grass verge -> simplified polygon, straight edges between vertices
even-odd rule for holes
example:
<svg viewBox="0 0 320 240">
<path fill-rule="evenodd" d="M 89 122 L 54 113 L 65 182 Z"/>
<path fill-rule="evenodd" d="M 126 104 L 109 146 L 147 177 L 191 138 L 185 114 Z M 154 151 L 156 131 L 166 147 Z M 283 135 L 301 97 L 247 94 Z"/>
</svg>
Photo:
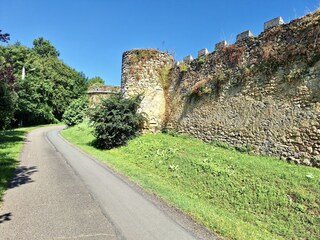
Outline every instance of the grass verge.
<svg viewBox="0 0 320 240">
<path fill-rule="evenodd" d="M 196 139 L 179 136 L 175 137 L 165 134 L 146 134 L 133 140 L 126 146 L 110 150 L 99 150 L 93 147 L 91 143 L 94 139 L 89 128 L 84 123 L 75 127 L 64 130 L 61 135 L 80 148 L 128 177 L 147 190 L 155 193 L 166 201 L 188 214 L 214 232 L 226 239 L 320 239 L 320 220 L 319 213 L 320 187 L 320 170 L 308 167 L 289 164 L 270 157 L 252 156 L 228 149 L 221 148 L 214 145 L 206 144 Z"/>
<path fill-rule="evenodd" d="M 19 128 L 11 130 L 0 131 L 0 206 L 2 199 L 5 189 L 6 191 L 7 186 L 13 175 L 13 173 L 16 168 L 18 164 L 18 158 L 23 146 L 23 142 L 27 133 L 36 128 L 41 126 L 34 126 L 36 127 Z"/>
</svg>

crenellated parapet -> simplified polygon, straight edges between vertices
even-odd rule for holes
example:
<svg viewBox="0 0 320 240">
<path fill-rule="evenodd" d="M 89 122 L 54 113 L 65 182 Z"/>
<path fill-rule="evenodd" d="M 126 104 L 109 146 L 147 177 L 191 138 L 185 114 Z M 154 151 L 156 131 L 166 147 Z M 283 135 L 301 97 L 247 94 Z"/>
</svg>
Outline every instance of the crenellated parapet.
<svg viewBox="0 0 320 240">
<path fill-rule="evenodd" d="M 269 30 L 273 28 L 281 25 L 285 23 L 282 17 L 279 17 L 275 18 L 265 22 L 264 25 L 264 32 Z M 236 37 L 236 44 L 244 40 L 251 39 L 249 38 L 254 38 L 254 36 L 250 30 L 246 30 L 246 31 L 239 33 Z M 222 41 L 215 44 L 214 51 L 216 51 L 222 48 L 227 46 L 227 41 L 225 40 Z M 205 48 L 198 51 L 198 58 L 205 56 L 209 54 L 209 52 L 207 48 Z M 190 63 L 194 60 L 193 59 L 192 55 L 188 55 L 182 60 L 186 63 Z"/>
<path fill-rule="evenodd" d="M 313 13 L 285 24 L 280 16 L 264 23 L 264 31 L 257 36 L 253 36 L 249 30 L 239 34 L 235 43 L 229 45 L 225 40 L 214 45 L 214 51 L 210 52 L 205 48 L 198 51 L 198 57 L 194 60 L 191 55 L 184 58 L 182 62 L 174 62 L 173 57 L 169 54 L 153 50 L 138 50 L 128 51 L 123 54 L 122 77 L 122 91 L 125 96 L 133 96 L 139 93 L 145 95 L 140 109 L 149 116 L 149 130 L 157 130 L 168 127 L 182 133 L 186 133 L 208 142 L 213 141 L 222 141 L 240 149 L 262 154 L 276 156 L 286 161 L 313 166 L 320 167 L 320 32 L 320 10 Z"/>
</svg>

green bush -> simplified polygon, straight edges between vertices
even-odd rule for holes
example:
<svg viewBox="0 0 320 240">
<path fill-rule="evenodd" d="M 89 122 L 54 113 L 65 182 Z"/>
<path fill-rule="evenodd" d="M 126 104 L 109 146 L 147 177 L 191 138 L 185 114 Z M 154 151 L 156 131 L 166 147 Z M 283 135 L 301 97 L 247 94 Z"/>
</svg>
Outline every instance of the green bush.
<svg viewBox="0 0 320 240">
<path fill-rule="evenodd" d="M 86 112 L 88 106 L 88 102 L 86 98 L 79 98 L 71 102 L 71 103 L 64 113 L 62 119 L 64 123 L 68 126 L 73 126 L 83 122 Z"/>
<path fill-rule="evenodd" d="M 105 149 L 109 149 L 126 144 L 128 140 L 132 139 L 137 135 L 143 124 L 144 118 L 142 114 L 137 112 L 141 101 L 139 96 L 134 98 L 128 99 L 123 98 L 118 95 L 107 99 L 102 100 L 102 102 L 94 109 L 90 115 L 90 117 L 93 122 L 94 131 L 94 135 L 96 138 L 95 145 L 100 148 Z"/>
</svg>

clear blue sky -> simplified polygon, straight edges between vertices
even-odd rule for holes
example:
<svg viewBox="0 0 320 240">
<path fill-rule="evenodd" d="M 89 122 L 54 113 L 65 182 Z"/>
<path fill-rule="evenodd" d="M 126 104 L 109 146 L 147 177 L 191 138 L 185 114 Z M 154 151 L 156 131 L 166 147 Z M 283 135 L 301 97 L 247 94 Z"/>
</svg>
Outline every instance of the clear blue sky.
<svg viewBox="0 0 320 240">
<path fill-rule="evenodd" d="M 147 0 L 34 0 L 0 0 L 0 29 L 11 34 L 11 43 L 18 41 L 23 45 L 31 47 L 34 39 L 42 36 L 53 44 L 60 53 L 60 58 L 66 63 L 77 70 L 84 72 L 88 77 L 101 76 L 107 85 L 120 85 L 121 77 L 121 58 L 124 51 L 136 48 L 154 48 L 173 53 L 176 60 L 180 60 L 185 56 L 190 54 L 196 57 L 198 49 L 207 48 L 212 51 L 216 42 L 226 39 L 229 43 L 233 43 L 237 34 L 248 29 L 252 31 L 254 35 L 258 35 L 263 29 L 264 22 L 278 16 L 282 16 L 286 22 L 302 16 L 320 7 L 320 0 L 221 0 L 217 1 L 211 0 L 161 0 L 155 1 Z"/>
</svg>

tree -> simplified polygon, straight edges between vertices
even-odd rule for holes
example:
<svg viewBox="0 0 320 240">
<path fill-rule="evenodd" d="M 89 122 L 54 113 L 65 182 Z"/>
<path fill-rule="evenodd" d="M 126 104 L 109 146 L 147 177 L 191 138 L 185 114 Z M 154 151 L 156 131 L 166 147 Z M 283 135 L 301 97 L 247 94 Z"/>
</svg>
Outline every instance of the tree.
<svg viewBox="0 0 320 240">
<path fill-rule="evenodd" d="M 3 129 L 7 127 L 13 119 L 16 102 L 16 95 L 15 91 L 16 87 L 16 80 L 14 74 L 13 68 L 11 62 L 10 55 L 6 54 L 1 54 L 1 53 L 5 53 L 1 47 L 0 52 L 0 129 Z M 2 34 L 0 29 L 0 42 L 8 42 L 9 38 L 9 34 Z"/>
<path fill-rule="evenodd" d="M 80 73 L 70 67 L 57 58 L 59 54 L 57 50 L 51 45 L 49 41 L 39 38 L 34 41 L 34 47 L 31 49 L 20 44 L 16 44 L 5 46 L 0 46 L 0 80 L 6 87 L 1 86 L 2 94 L 6 94 L 12 96 L 14 101 L 3 101 L 3 103 L 10 104 L 14 104 L 7 108 L 11 111 L 8 117 L 12 119 L 12 108 L 14 112 L 15 123 L 22 121 L 24 125 L 51 123 L 62 119 L 63 114 L 72 101 L 86 94 L 87 87 L 86 83 L 87 79 L 83 73 Z M 26 73 L 24 80 L 21 76 L 23 67 Z M 18 99 L 13 97 L 18 95 Z M 10 112 L 6 111 L 6 115 Z"/>
<path fill-rule="evenodd" d="M 52 106 L 50 106 L 49 97 L 51 90 L 52 92 L 53 85 L 48 81 L 41 80 L 40 82 L 38 78 L 31 77 L 27 77 L 29 78 L 19 80 L 19 91 L 17 92 L 18 96 L 17 110 L 15 112 L 15 118 L 20 122 L 22 121 L 24 125 L 31 125 L 49 123 L 54 123 L 58 120 L 54 117 Z"/>
<path fill-rule="evenodd" d="M 0 129 L 2 129 L 7 128 L 11 121 L 12 121 L 15 108 L 16 96 L 16 94 L 9 89 L 8 85 L 3 82 L 0 81 Z"/>
<path fill-rule="evenodd" d="M 10 34 L 6 33 L 2 34 L 2 32 L 1 34 L 2 30 L 0 30 L 0 42 L 6 42 L 7 43 L 10 39 Z"/>
<path fill-rule="evenodd" d="M 44 40 L 43 37 L 41 37 L 37 39 L 36 38 L 33 42 L 33 46 L 34 45 L 32 49 L 39 55 L 43 57 L 48 57 L 50 56 L 54 57 L 58 57 L 60 55 L 59 53 L 55 48 L 48 40 Z"/>
<path fill-rule="evenodd" d="M 88 89 L 101 86 L 104 86 L 104 80 L 101 78 L 97 76 L 93 78 L 92 78 L 87 81 L 87 85 Z"/>
</svg>

